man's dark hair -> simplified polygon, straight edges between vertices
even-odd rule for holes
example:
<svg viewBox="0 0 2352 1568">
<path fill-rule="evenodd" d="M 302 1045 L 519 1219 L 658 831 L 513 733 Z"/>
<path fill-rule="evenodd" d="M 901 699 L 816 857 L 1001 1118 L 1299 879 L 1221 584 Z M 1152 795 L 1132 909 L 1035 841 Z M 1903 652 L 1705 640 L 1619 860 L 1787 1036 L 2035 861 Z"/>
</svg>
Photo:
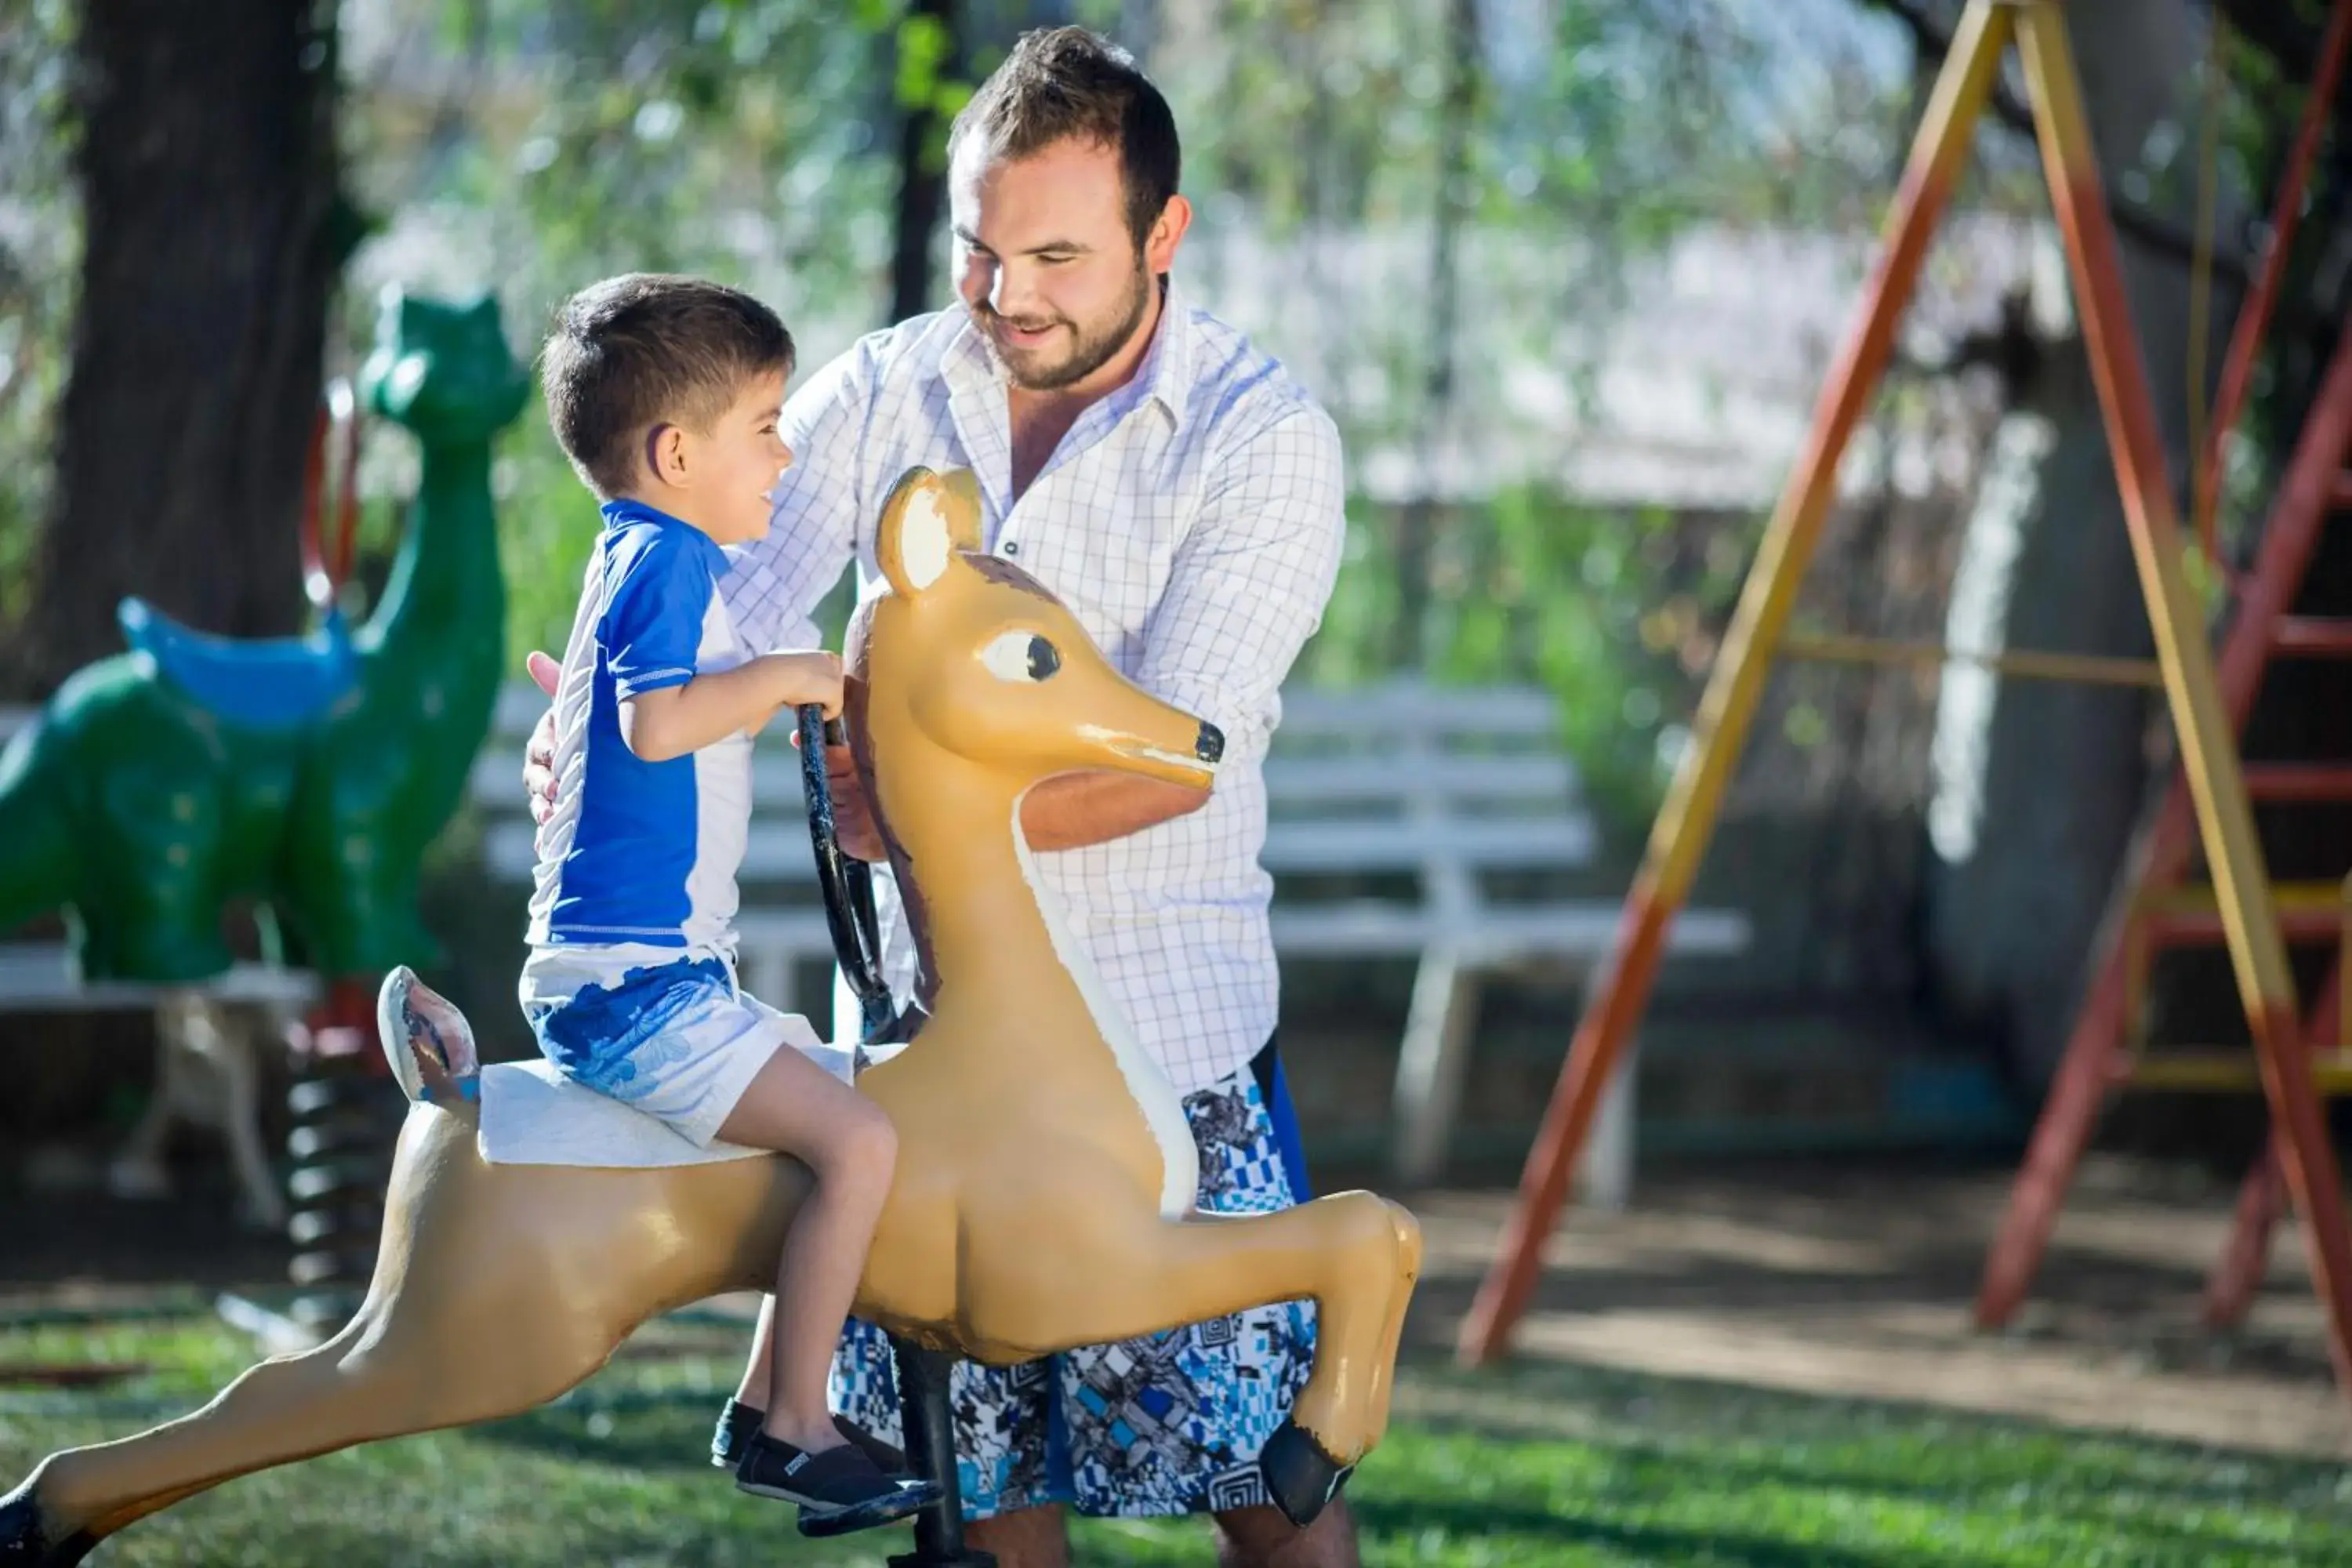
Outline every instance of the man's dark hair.
<svg viewBox="0 0 2352 1568">
<path fill-rule="evenodd" d="M 1086 27 L 1066 26 L 1026 32 L 957 116 L 949 133 L 951 151 L 969 135 L 981 135 L 990 155 L 1018 159 L 1070 138 L 1117 150 L 1119 154 L 1129 227 L 1139 248 L 1179 185 L 1181 153 L 1172 113 L 1163 96 L 1139 70 L 1129 54 Z"/>
<path fill-rule="evenodd" d="M 752 377 L 792 368 L 795 352 L 789 331 L 772 310 L 746 293 L 707 280 L 674 275 L 634 273 L 605 279 L 578 292 L 563 304 L 541 355 L 541 376 L 551 426 L 560 444 L 584 482 L 604 500 L 630 489 L 637 474 L 637 446 L 652 426 L 667 422 L 707 432 L 736 400 Z"/>
</svg>

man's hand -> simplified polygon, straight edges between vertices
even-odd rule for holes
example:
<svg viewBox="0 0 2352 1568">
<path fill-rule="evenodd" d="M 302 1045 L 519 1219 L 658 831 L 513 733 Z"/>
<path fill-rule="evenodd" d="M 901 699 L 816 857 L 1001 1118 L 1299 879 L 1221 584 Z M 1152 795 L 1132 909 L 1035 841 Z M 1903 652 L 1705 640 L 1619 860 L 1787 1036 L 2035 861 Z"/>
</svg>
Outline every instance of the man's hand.
<svg viewBox="0 0 2352 1568">
<path fill-rule="evenodd" d="M 887 851 L 864 792 L 851 749 L 846 745 L 826 745 L 825 765 L 838 845 L 846 856 L 871 863 L 887 859 Z M 801 745 L 799 733 L 796 728 L 790 732 L 795 750 Z"/>
<path fill-rule="evenodd" d="M 523 778 L 534 823 L 543 828 L 553 812 L 557 791 L 553 762 L 555 741 L 555 716 L 551 705 L 533 731 L 527 744 Z M 543 652 L 535 649 L 527 656 L 527 668 L 532 680 L 551 699 L 555 695 L 561 671 L 558 662 Z"/>
</svg>

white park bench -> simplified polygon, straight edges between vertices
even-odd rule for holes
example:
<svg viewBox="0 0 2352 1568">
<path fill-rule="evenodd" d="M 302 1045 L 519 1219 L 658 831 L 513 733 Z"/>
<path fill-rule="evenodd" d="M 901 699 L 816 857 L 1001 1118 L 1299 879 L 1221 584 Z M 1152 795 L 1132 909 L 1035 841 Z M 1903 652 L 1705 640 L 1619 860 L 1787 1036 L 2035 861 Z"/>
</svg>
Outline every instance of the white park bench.
<svg viewBox="0 0 2352 1568">
<path fill-rule="evenodd" d="M 258 1118 L 261 1052 L 284 1037 L 285 1026 L 316 1002 L 319 987 L 314 974 L 272 964 L 240 963 L 215 979 L 194 985 L 170 987 L 83 978 L 63 942 L 16 940 L 0 931 L 0 1016 L 146 1010 L 156 1019 L 157 1052 L 154 1087 L 141 1120 L 110 1163 L 107 1183 L 121 1195 L 159 1195 L 169 1189 L 163 1152 L 173 1124 L 180 1121 L 216 1131 L 226 1142 L 247 1219 L 273 1229 L 285 1224 L 287 1205 L 261 1142 Z M 0 707 L 0 748 L 35 715 L 30 709 Z"/>
<path fill-rule="evenodd" d="M 1591 868 L 1599 842 L 1561 744 L 1555 701 L 1540 689 L 1450 689 L 1400 683 L 1347 691 L 1290 691 L 1266 768 L 1270 824 L 1262 862 L 1277 880 L 1272 920 L 1276 952 L 1287 959 L 1415 958 L 1419 964 L 1397 1069 L 1395 1169 L 1400 1181 L 1421 1185 L 1441 1173 L 1461 1097 L 1483 975 L 1536 963 L 1578 975 L 1609 950 L 1619 919 L 1616 898 L 1549 895 L 1515 902 L 1492 886 L 1499 877 L 1530 873 L 1556 878 Z M 746 987 L 786 1010 L 809 1011 L 795 984 L 804 965 L 831 965 L 834 946 L 818 899 L 796 754 L 782 739 L 760 746 L 738 931 Z M 537 689 L 520 684 L 506 689 L 471 784 L 485 818 L 485 866 L 499 884 L 527 885 L 536 858 L 519 773 L 524 742 L 547 705 Z M 1584 1170 L 1587 1197 L 1604 1205 L 1622 1203 L 1631 1177 L 1631 1064 L 1605 1103 Z M 1688 909 L 1671 928 L 1669 954 L 1729 956 L 1746 949 L 1750 928 L 1738 912 Z"/>
<path fill-rule="evenodd" d="M 1278 883 L 1272 916 L 1276 949 L 1286 958 L 1414 958 L 1418 963 L 1396 1070 L 1393 1168 L 1400 1182 L 1421 1186 L 1442 1173 L 1458 1113 L 1485 976 L 1538 966 L 1579 979 L 1609 951 L 1620 921 L 1620 900 L 1559 891 L 1592 866 L 1600 838 L 1562 744 L 1557 700 L 1537 688 L 1449 688 L 1395 682 L 1349 690 L 1301 689 L 1287 693 L 1266 772 L 1270 818 L 1265 863 Z M 1580 1173 L 1587 1198 L 1606 1207 L 1622 1205 L 1631 1185 L 1633 1073 L 1629 1060 L 1605 1101 Z M 1669 955 L 1730 956 L 1746 950 L 1751 933 L 1744 914 L 1688 909 L 1673 924 Z M 1380 877 L 1397 892 L 1317 896 L 1307 878 Z M 1496 884 L 1512 877 L 1550 885 L 1518 896 Z"/>
</svg>

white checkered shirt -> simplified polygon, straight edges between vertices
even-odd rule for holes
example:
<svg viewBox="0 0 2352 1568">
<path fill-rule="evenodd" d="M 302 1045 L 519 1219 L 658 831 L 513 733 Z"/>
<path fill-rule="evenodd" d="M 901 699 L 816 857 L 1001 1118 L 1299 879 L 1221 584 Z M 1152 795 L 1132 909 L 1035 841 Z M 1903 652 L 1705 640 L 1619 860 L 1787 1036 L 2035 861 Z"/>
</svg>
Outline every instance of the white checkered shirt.
<svg viewBox="0 0 2352 1568">
<path fill-rule="evenodd" d="M 855 555 L 863 595 L 879 591 L 872 531 L 887 489 L 909 465 L 972 468 L 982 489 L 985 543 L 1057 593 L 1117 668 L 1146 689 L 1214 723 L 1227 738 L 1222 768 L 1205 807 L 1115 841 L 1035 858 L 1113 996 L 1180 1093 L 1210 1086 L 1247 1063 L 1274 1031 L 1278 984 L 1267 911 L 1273 883 L 1259 863 L 1267 815 L 1262 764 L 1279 714 L 1278 689 L 1326 606 L 1340 561 L 1345 523 L 1343 460 L 1335 424 L 1286 371 L 1234 329 L 1185 304 L 1171 286 L 1152 345 L 1133 379 L 1085 410 L 1016 505 L 1012 499 L 1008 398 L 985 343 L 961 309 L 918 318 L 866 338 L 808 380 L 785 405 L 782 435 L 794 454 L 767 539 L 740 547 L 721 588 L 740 635 L 754 648 L 814 645 L 813 609 Z M 914 956 L 887 868 L 877 868 L 887 977 L 902 1002 L 911 993 Z"/>
</svg>

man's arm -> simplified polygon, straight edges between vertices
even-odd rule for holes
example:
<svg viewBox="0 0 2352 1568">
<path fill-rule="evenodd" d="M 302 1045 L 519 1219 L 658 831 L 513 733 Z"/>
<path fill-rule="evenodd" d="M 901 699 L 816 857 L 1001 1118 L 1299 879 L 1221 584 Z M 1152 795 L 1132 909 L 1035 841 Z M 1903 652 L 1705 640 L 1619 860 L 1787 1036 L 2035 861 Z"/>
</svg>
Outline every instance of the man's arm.
<svg viewBox="0 0 2352 1568">
<path fill-rule="evenodd" d="M 1262 756 L 1272 731 L 1276 696 L 1304 643 L 1318 625 L 1336 579 L 1344 539 L 1344 471 L 1336 427 L 1319 409 L 1301 408 L 1245 439 L 1215 461 L 1201 513 L 1178 551 L 1167 584 L 1146 628 L 1139 685 L 1217 725 L 1226 737 L 1226 758 Z M 1208 792 L 1133 775 L 1095 772 L 1051 779 L 1034 789 L 1023 805 L 1023 831 L 1034 850 L 1072 849 L 1120 837 L 1201 808 Z"/>
<path fill-rule="evenodd" d="M 1022 823 L 1024 838 L 1032 850 L 1051 851 L 1081 847 L 1128 836 L 1199 809 L 1210 799 L 1209 791 L 1135 775 L 1104 772 L 1090 772 L 1051 778 L 1034 787 L 1023 802 Z"/>
<path fill-rule="evenodd" d="M 1032 851 L 1051 851 L 1076 848 L 1121 837 L 1200 808 L 1210 798 L 1207 791 L 1129 774 L 1088 771 L 1047 779 L 1033 788 L 1023 802 L 1022 825 L 1024 838 Z M 826 747 L 826 769 L 839 845 L 852 858 L 879 862 L 887 852 L 866 808 L 851 749 L 842 745 Z M 795 731 L 791 743 L 800 744 Z"/>
</svg>

